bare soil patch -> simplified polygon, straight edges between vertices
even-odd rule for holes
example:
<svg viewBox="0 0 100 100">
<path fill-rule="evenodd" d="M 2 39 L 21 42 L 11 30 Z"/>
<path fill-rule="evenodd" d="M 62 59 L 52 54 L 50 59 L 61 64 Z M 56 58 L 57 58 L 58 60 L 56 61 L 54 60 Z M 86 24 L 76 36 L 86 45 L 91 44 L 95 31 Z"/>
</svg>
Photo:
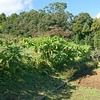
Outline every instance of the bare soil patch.
<svg viewBox="0 0 100 100">
<path fill-rule="evenodd" d="M 76 82 L 80 85 L 85 87 L 89 87 L 93 88 L 100 89 L 100 68 L 99 70 L 97 69 L 93 71 L 92 70 L 91 74 L 84 76 L 78 79 Z"/>
</svg>

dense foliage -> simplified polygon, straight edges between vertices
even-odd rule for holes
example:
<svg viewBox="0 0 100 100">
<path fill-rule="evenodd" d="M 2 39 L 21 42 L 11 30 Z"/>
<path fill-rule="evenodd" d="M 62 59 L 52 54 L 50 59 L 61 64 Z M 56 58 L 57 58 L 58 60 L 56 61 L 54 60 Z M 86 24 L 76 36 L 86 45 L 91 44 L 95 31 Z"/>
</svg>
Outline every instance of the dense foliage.
<svg viewBox="0 0 100 100">
<path fill-rule="evenodd" d="M 32 10 L 28 12 L 21 12 L 18 16 L 17 14 L 13 14 L 9 16 L 6 16 L 4 13 L 0 14 L 0 33 L 3 34 L 13 34 L 18 36 L 20 35 L 28 37 L 33 37 L 47 35 L 59 35 L 67 38 L 71 41 L 74 41 L 75 43 L 91 45 L 93 49 L 94 48 L 96 47 L 96 48 L 100 47 L 100 40 L 99 42 L 100 35 L 100 31 L 99 33 L 100 27 L 99 29 L 100 23 L 100 19 L 92 18 L 91 17 L 88 13 L 81 13 L 76 16 L 75 16 L 71 13 L 66 10 L 67 6 L 67 4 L 66 3 L 54 2 L 56 3 L 52 3 L 47 6 L 44 7 L 44 8 L 37 11 L 36 10 Z"/>
<path fill-rule="evenodd" d="M 100 19 L 92 18 L 91 17 L 88 13 L 81 13 L 76 16 L 75 16 L 67 10 L 67 4 L 62 2 L 57 2 L 53 3 L 48 4 L 50 5 L 44 7 L 44 8 L 37 11 L 36 10 L 32 10 L 28 12 L 21 12 L 20 14 L 16 14 L 16 13 L 9 16 L 6 16 L 4 13 L 0 14 L 0 99 L 3 100 L 9 100 L 18 99 L 24 100 L 22 99 L 28 100 L 26 99 L 32 100 L 32 98 L 35 100 L 37 99 L 33 97 L 40 95 L 44 93 L 45 94 L 52 94 L 52 89 L 58 86 L 58 82 L 63 83 L 63 76 L 65 80 L 66 79 L 70 79 L 74 77 L 73 75 L 77 74 L 79 71 L 80 73 L 85 70 L 100 66 Z M 67 88 L 69 88 L 68 85 Z"/>
<path fill-rule="evenodd" d="M 4 13 L 0 14 L 0 91 L 3 85 L 4 86 L 9 86 L 6 88 L 4 88 L 4 94 L 9 92 L 11 90 L 9 82 L 14 83 L 22 84 L 20 83 L 27 84 L 23 82 L 26 81 L 27 83 L 28 78 L 33 77 L 31 78 L 35 81 L 33 90 L 34 92 L 34 88 L 37 89 L 40 80 L 45 81 L 44 77 L 40 78 L 40 76 L 55 74 L 60 71 L 60 72 L 66 70 L 67 74 L 66 78 L 71 78 L 75 72 L 79 71 L 83 71 L 85 69 L 89 67 L 95 67 L 95 65 L 87 62 L 92 60 L 91 59 L 91 58 L 95 61 L 96 65 L 100 63 L 100 19 L 92 18 L 91 17 L 88 13 L 80 13 L 79 15 L 75 16 L 71 13 L 66 10 L 68 4 L 64 3 L 57 2 L 53 3 L 52 3 L 37 11 L 36 10 L 32 10 L 28 12 L 21 12 L 18 16 L 17 14 L 13 14 L 7 17 Z M 43 87 L 40 86 L 42 89 L 43 91 Z M 1 94 L 0 95 L 0 96 L 4 97 Z M 9 87 L 10 89 L 7 89 Z M 0 93 L 2 92 L 1 90 Z M 30 92 L 29 90 L 28 93 Z"/>
<path fill-rule="evenodd" d="M 32 39 L 26 38 L 22 38 L 21 45 L 20 42 L 13 42 L 16 40 L 9 41 L 9 43 L 4 43 L 5 44 L 4 46 L 2 45 L 3 48 L 0 48 L 1 49 L 0 56 L 0 67 L 1 65 L 0 71 L 4 74 L 9 75 L 7 76 L 12 76 L 16 75 L 16 73 L 20 72 L 21 75 L 22 70 L 26 68 L 25 66 L 35 66 L 37 68 L 42 67 L 40 66 L 44 64 L 51 67 L 51 69 L 55 69 L 56 68 L 61 70 L 63 66 L 68 65 L 68 63 L 74 63 L 72 62 L 82 61 L 82 60 L 87 58 L 90 53 L 90 46 L 85 46 L 77 45 L 71 42 L 68 42 L 64 39 L 57 36 L 53 36 L 55 37 L 45 37 Z M 7 41 L 2 41 L 1 43 L 5 42 Z M 44 70 L 46 69 L 41 69 Z M 20 45 L 20 47 L 18 46 Z M 44 67 L 46 67 L 45 65 Z"/>
<path fill-rule="evenodd" d="M 11 64 L 13 62 L 15 62 L 15 64 L 21 60 L 21 63 L 25 64 L 28 61 L 24 59 L 24 63 L 23 60 L 23 55 L 25 56 L 30 55 L 33 60 L 34 66 L 38 66 L 38 64 L 44 60 L 45 60 L 54 67 L 55 66 L 62 66 L 66 63 L 71 62 L 69 61 L 73 62 L 77 59 L 84 58 L 88 55 L 87 54 L 89 47 L 83 46 L 80 45 L 90 45 L 93 53 L 91 53 L 91 57 L 95 59 L 95 52 L 99 52 L 97 54 L 97 61 L 99 61 L 100 41 L 100 19 L 94 19 L 87 13 L 80 13 L 79 15 L 75 16 L 71 13 L 66 10 L 67 9 L 67 5 L 66 3 L 58 2 L 54 2 L 56 3 L 52 3 L 37 11 L 36 10 L 32 10 L 28 12 L 22 12 L 18 15 L 19 14 L 13 14 L 7 17 L 4 13 L 0 14 L 0 47 L 1 45 L 0 52 L 0 56 L 2 67 L 2 71 L 4 66 L 8 69 Z M 9 36 L 14 35 L 18 37 L 18 38 L 14 38 Z M 35 39 L 37 36 L 41 37 L 41 36 L 44 38 Z M 56 35 L 61 36 L 59 37 L 53 37 Z M 23 36 L 28 38 L 23 38 L 19 39 Z M 31 56 L 29 52 L 34 53 Z M 42 36 L 45 36 L 46 35 L 51 37 L 44 37 Z M 75 42 L 77 44 L 74 44 L 71 42 Z M 71 43 L 70 43 L 65 41 L 70 41 Z M 13 70 L 17 69 L 17 65 L 15 69 L 13 69 Z M 35 37 L 32 40 L 31 38 Z M 64 38 L 60 38 L 60 37 L 62 37 Z M 5 49 L 2 48 L 4 47 Z"/>
</svg>

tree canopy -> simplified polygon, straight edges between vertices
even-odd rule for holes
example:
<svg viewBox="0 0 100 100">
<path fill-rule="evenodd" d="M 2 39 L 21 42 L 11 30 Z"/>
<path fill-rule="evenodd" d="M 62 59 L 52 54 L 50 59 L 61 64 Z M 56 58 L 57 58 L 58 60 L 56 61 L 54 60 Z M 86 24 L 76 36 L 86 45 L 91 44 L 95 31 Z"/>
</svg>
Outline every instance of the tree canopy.
<svg viewBox="0 0 100 100">
<path fill-rule="evenodd" d="M 91 45 L 90 44 L 94 47 L 94 43 L 99 44 L 98 39 L 99 38 L 100 30 L 100 19 L 93 19 L 88 13 L 82 12 L 84 13 L 79 13 L 78 15 L 74 16 L 71 12 L 67 11 L 67 3 L 61 2 L 53 2 L 55 3 L 50 3 L 50 4 L 44 7 L 44 8 L 37 11 L 33 9 L 28 12 L 22 12 L 19 14 L 17 14 L 15 13 L 9 16 L 6 16 L 4 13 L 0 14 L 0 34 L 4 34 L 2 33 L 9 34 L 13 34 L 18 36 L 20 35 L 28 37 L 40 36 L 45 35 L 59 35 L 65 37 L 66 37 L 71 41 L 75 41 L 76 43 L 87 44 Z M 94 38 L 96 37 L 97 39 Z M 98 43 L 96 43 L 97 41 Z M 91 42 L 88 42 L 89 41 Z"/>
</svg>

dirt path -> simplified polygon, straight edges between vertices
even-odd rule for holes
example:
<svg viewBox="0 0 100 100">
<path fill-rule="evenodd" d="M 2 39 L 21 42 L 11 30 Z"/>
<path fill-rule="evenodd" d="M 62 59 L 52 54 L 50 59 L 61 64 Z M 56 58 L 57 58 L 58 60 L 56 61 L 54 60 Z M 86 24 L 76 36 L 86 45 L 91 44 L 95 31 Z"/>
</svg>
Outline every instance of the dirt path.
<svg viewBox="0 0 100 100">
<path fill-rule="evenodd" d="M 92 74 L 93 75 L 88 75 L 84 77 L 78 79 L 77 82 L 78 84 L 82 86 L 89 87 L 93 88 L 100 89 L 100 69 L 96 70 L 94 70 Z"/>
</svg>

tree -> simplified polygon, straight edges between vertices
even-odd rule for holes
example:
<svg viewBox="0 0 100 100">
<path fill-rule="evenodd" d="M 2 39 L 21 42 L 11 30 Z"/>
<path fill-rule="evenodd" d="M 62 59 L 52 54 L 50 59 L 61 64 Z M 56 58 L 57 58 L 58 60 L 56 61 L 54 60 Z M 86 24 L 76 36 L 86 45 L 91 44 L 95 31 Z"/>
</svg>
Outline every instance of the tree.
<svg viewBox="0 0 100 100">
<path fill-rule="evenodd" d="M 100 30 L 100 19 L 95 18 L 94 20 L 93 18 L 93 22 L 91 27 L 91 31 L 95 32 Z"/>
<path fill-rule="evenodd" d="M 6 15 L 3 13 L 1 14 L 0 15 L 0 24 L 2 24 L 6 19 Z"/>
<path fill-rule="evenodd" d="M 82 34 L 84 35 L 88 35 L 90 32 L 90 26 L 86 23 L 85 23 L 82 30 Z"/>
<path fill-rule="evenodd" d="M 65 12 L 56 12 L 58 13 L 54 13 L 52 14 L 51 25 L 53 26 L 60 27 L 64 30 L 69 29 L 71 29 L 71 25 L 72 27 L 71 22 L 73 15 L 72 16 L 70 12 L 69 14 Z"/>
<path fill-rule="evenodd" d="M 67 4 L 62 2 L 54 2 L 56 3 L 51 3 L 47 6 L 44 7 L 44 10 L 49 13 L 50 13 L 63 12 L 61 11 L 65 12 L 63 11 L 67 8 Z"/>
<path fill-rule="evenodd" d="M 99 49 L 100 49 L 100 19 L 96 19 L 98 18 L 94 19 L 91 27 L 91 30 L 93 34 L 93 36 L 94 42 L 93 40 L 94 44 L 94 48 Z"/>
<path fill-rule="evenodd" d="M 74 17 L 72 29 L 73 29 L 74 33 L 79 35 L 79 40 L 84 40 L 85 38 L 86 36 L 87 38 L 87 34 L 88 36 L 91 32 L 91 28 L 90 28 L 92 24 L 92 20 L 91 16 L 87 13 L 80 13 L 80 14 Z M 77 36 L 76 35 L 76 37 L 77 37 Z"/>
<path fill-rule="evenodd" d="M 53 28 L 57 29 L 58 27 L 58 31 L 60 28 L 63 32 L 62 33 L 67 30 L 72 31 L 72 25 L 73 15 L 69 12 L 64 10 L 67 8 L 67 4 L 65 3 L 60 2 L 56 2 L 54 3 L 49 4 L 47 8 L 42 9 L 44 10 L 35 11 L 37 10 L 32 10 L 28 12 L 22 12 L 18 15 L 16 14 L 12 14 L 12 15 L 7 17 L 5 21 L 4 20 L 2 24 L 0 24 L 3 28 L 3 32 L 9 34 L 9 33 L 12 34 L 28 36 L 32 36 L 32 37 L 36 35 L 34 34 L 46 32 L 48 31 L 48 32 L 52 31 Z M 41 34 L 40 35 L 41 37 Z"/>
<path fill-rule="evenodd" d="M 83 33 L 83 35 L 85 31 L 86 32 L 86 31 L 89 32 L 89 28 L 90 28 L 92 23 L 92 19 L 90 15 L 87 13 L 81 13 L 77 16 L 75 16 L 73 23 L 73 31 L 75 31 L 75 34 L 77 32 L 81 34 Z M 87 30 L 85 30 L 85 29 L 86 29 Z"/>
<path fill-rule="evenodd" d="M 77 34 L 81 34 L 82 28 L 82 26 L 80 22 L 78 21 L 72 25 L 74 26 L 72 27 L 74 32 Z"/>
<path fill-rule="evenodd" d="M 100 31 L 98 31 L 94 33 L 94 48 L 96 49 L 100 49 Z"/>
<path fill-rule="evenodd" d="M 72 26 L 71 21 L 72 23 L 73 16 L 70 12 L 66 11 L 63 11 L 67 8 L 67 4 L 66 3 L 54 2 L 56 3 L 52 3 L 45 7 L 44 10 L 39 10 L 40 14 L 42 13 L 43 16 L 42 16 L 40 21 L 38 25 L 39 29 L 42 29 L 42 31 L 50 31 L 55 28 L 62 28 L 63 32 L 64 31 L 67 29 L 71 30 L 72 27 L 70 26 Z M 45 11 L 45 15 L 44 13 Z"/>
<path fill-rule="evenodd" d="M 7 17 L 6 21 L 3 21 L 2 25 L 3 29 L 4 34 L 5 33 L 9 33 L 7 34 L 15 32 L 15 27 L 17 27 L 16 22 L 18 15 L 15 13 Z"/>
<path fill-rule="evenodd" d="M 86 22 L 89 26 L 90 25 L 92 24 L 92 20 L 91 16 L 87 13 L 79 13 L 76 17 L 75 15 L 74 22 L 74 23 L 78 21 L 81 21 L 79 22 L 84 25 L 82 25 L 83 27 Z"/>
</svg>

